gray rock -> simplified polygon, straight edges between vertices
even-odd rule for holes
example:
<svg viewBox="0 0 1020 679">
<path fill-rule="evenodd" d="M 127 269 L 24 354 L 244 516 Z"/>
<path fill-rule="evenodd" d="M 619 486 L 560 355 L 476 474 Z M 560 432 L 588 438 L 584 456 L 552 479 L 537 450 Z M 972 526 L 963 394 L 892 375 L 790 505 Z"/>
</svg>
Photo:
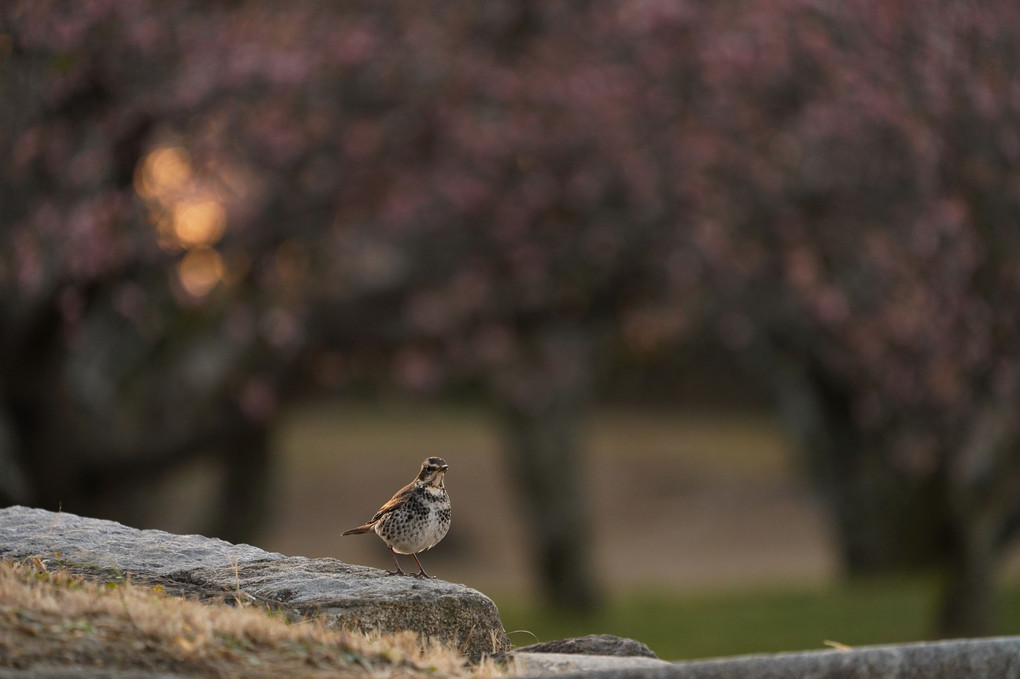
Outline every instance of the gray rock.
<svg viewBox="0 0 1020 679">
<path fill-rule="evenodd" d="M 673 663 L 660 668 L 627 667 L 593 672 L 588 671 L 554 675 L 559 679 L 690 679 L 785 679 L 791 677 L 817 679 L 1020 679 L 1020 637 L 1001 637 L 997 638 L 864 647 L 847 651 L 837 650 L 748 656 L 710 660 Z"/>
<path fill-rule="evenodd" d="M 345 564 L 335 559 L 292 557 L 195 535 L 182 536 L 155 530 L 137 530 L 114 522 L 21 507 L 0 509 L 0 559 L 42 558 L 90 578 L 106 579 L 126 577 L 145 585 L 162 585 L 168 593 L 208 600 L 266 605 L 284 611 L 290 618 L 321 617 L 329 627 L 386 632 L 412 630 L 425 637 L 456 645 L 471 658 L 507 650 L 510 645 L 493 601 L 473 589 L 439 580 L 389 576 L 382 570 Z"/>
<path fill-rule="evenodd" d="M 513 650 L 514 654 L 525 652 L 538 653 L 576 654 L 631 657 L 636 656 L 652 658 L 657 658 L 656 654 L 643 642 L 611 635 L 587 635 L 587 636 L 533 644 Z"/>
<path fill-rule="evenodd" d="M 517 650 L 508 655 L 514 664 L 516 673 L 531 676 L 541 676 L 551 674 L 560 674 L 572 672 L 590 672 L 602 670 L 620 671 L 624 670 L 656 668 L 670 665 L 666 661 L 642 656 L 619 656 L 570 653 L 532 652 Z"/>
<path fill-rule="evenodd" d="M 96 570 L 144 573 L 148 576 L 165 576 L 201 568 L 213 568 L 284 559 L 283 554 L 267 552 L 246 544 L 235 545 L 222 540 L 195 535 L 178 535 L 156 530 L 138 530 L 115 522 L 78 516 L 74 514 L 15 506 L 0 510 L 0 555 L 11 560 L 37 556 L 56 557 L 65 562 Z"/>
</svg>

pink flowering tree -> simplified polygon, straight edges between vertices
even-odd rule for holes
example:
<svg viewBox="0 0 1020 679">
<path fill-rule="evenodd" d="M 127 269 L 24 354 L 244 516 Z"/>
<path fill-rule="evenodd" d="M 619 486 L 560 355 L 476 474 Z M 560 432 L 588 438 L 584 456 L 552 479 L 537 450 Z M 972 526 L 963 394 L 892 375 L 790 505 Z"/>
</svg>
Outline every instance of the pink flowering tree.
<svg viewBox="0 0 1020 679">
<path fill-rule="evenodd" d="M 727 27 L 698 46 L 698 79 L 687 139 L 697 158 L 697 214 L 692 234 L 716 301 L 714 322 L 723 340 L 747 359 L 773 387 L 829 500 L 846 569 L 856 574 L 941 564 L 949 575 L 941 622 L 944 633 L 985 632 L 990 624 L 996 564 L 1020 517 L 1020 441 L 1016 413 L 1020 404 L 1020 235 L 1015 222 L 1020 210 L 1020 92 L 1011 76 L 1020 65 L 1020 54 L 1008 28 L 1020 20 L 1016 5 L 993 2 L 979 8 L 962 3 L 858 2 L 838 4 L 790 2 L 721 9 L 715 24 Z"/>
<path fill-rule="evenodd" d="M 830 505 L 843 560 L 850 574 L 945 564 L 949 574 L 944 629 L 978 631 L 988 624 L 996 561 L 1017 526 L 1017 230 L 1017 50 L 1008 30 L 1018 19 L 1011 3 L 823 2 L 678 3 L 653 0 L 575 4 L 451 2 L 425 8 L 414 2 L 290 3 L 285 12 L 258 3 L 52 2 L 16 2 L 0 16 L 3 104 L 0 263 L 2 431 L 13 442 L 5 499 L 90 504 L 196 454 L 221 460 L 225 505 L 239 507 L 267 483 L 265 438 L 277 403 L 310 378 L 337 385 L 380 371 L 404 388 L 428 392 L 462 380 L 483 386 L 504 418 L 509 466 L 521 489 L 539 579 L 554 603 L 583 609 L 597 598 L 581 484 L 579 429 L 599 371 L 623 351 L 639 359 L 714 333 L 770 384 Z M 233 516 L 257 518 L 258 502 Z"/>
</svg>

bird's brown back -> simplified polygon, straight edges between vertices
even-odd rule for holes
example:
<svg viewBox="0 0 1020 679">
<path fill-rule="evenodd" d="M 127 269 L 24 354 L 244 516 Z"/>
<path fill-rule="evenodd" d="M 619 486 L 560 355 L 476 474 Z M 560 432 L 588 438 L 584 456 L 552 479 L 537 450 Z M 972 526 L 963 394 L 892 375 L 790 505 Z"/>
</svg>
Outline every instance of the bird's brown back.
<svg viewBox="0 0 1020 679">
<path fill-rule="evenodd" d="M 378 521 L 387 514 L 393 511 L 405 503 L 412 494 L 414 489 L 415 482 L 413 481 L 400 490 L 388 501 L 381 507 L 369 522 L 363 525 L 343 532 L 341 536 L 366 533 L 369 532 Z"/>
</svg>

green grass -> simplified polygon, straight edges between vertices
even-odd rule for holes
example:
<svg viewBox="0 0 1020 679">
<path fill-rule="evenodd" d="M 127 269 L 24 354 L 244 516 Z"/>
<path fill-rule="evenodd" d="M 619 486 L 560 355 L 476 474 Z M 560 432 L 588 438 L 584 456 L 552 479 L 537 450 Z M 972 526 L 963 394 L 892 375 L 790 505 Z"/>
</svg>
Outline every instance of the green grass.
<svg viewBox="0 0 1020 679">
<path fill-rule="evenodd" d="M 821 649 L 827 640 L 851 646 L 916 641 L 932 638 L 932 624 L 935 619 L 937 591 L 934 582 L 917 580 L 861 583 L 824 590 L 779 589 L 694 595 L 668 594 L 636 594 L 610 602 L 604 610 L 593 616 L 566 616 L 510 598 L 496 598 L 504 624 L 516 646 L 536 642 L 597 633 L 613 634 L 645 641 L 662 659 L 675 660 L 766 652 Z M 1002 594 L 1000 634 L 1020 634 L 1020 587 L 1012 587 Z"/>
</svg>

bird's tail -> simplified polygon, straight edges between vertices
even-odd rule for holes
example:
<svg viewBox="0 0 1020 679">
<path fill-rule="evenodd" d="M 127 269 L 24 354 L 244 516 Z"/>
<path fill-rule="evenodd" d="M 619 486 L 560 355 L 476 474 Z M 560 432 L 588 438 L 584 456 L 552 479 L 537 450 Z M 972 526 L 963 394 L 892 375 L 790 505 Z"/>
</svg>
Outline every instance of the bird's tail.
<svg viewBox="0 0 1020 679">
<path fill-rule="evenodd" d="M 360 534 L 368 532 L 373 528 L 374 523 L 370 523 L 342 532 L 341 536 Z"/>
</svg>

